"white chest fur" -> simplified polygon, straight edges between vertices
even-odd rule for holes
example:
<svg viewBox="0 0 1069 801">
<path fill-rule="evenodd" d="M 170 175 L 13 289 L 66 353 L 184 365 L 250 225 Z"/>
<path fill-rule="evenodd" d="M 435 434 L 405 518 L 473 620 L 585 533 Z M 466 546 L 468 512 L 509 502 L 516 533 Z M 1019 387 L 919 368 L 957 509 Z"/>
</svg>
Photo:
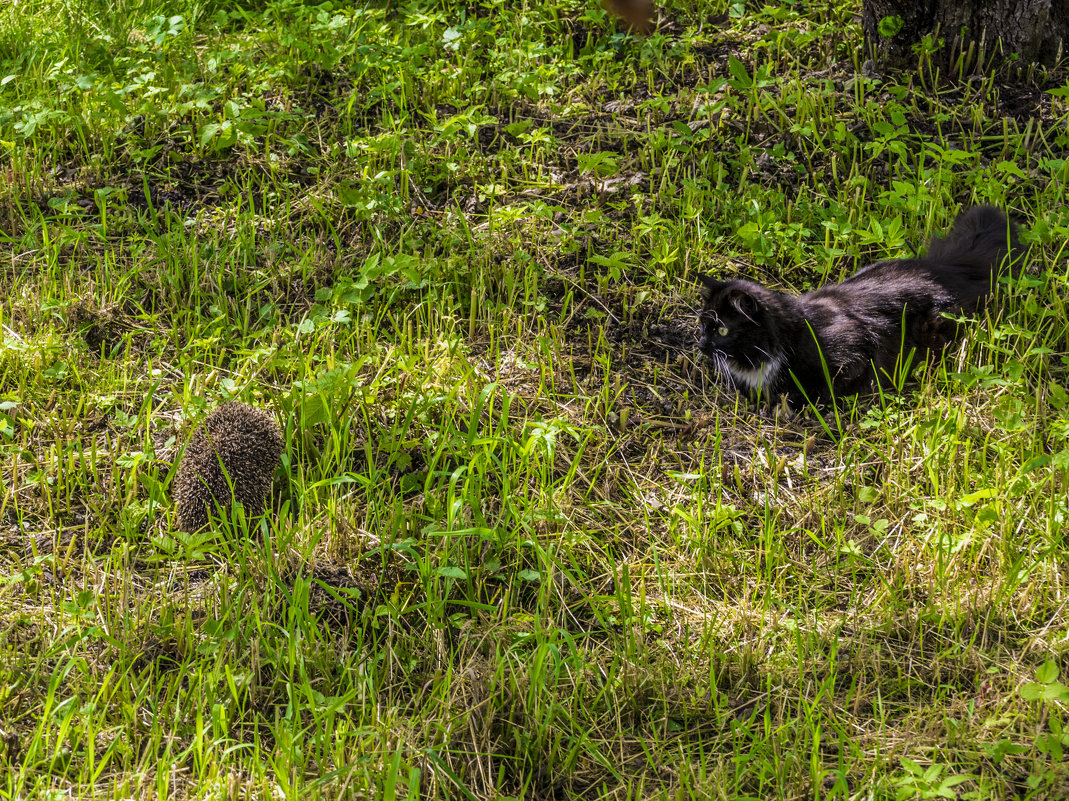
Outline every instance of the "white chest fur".
<svg viewBox="0 0 1069 801">
<path fill-rule="evenodd" d="M 743 366 L 733 360 L 727 359 L 728 373 L 736 385 L 744 387 L 750 391 L 757 392 L 773 383 L 776 379 L 781 366 L 780 358 L 774 358 L 755 367 Z"/>
</svg>

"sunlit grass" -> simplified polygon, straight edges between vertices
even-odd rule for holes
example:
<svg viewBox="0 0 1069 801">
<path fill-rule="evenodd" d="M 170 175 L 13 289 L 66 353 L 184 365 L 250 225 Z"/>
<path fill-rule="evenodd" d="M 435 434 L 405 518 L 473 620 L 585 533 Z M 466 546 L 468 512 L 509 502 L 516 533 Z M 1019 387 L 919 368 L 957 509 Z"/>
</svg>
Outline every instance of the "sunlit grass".
<svg viewBox="0 0 1069 801">
<path fill-rule="evenodd" d="M 1066 501 L 1069 476 L 1066 160 L 1064 70 L 937 81 L 930 67 L 900 77 L 863 71 L 855 7 L 674 3 L 648 39 L 624 34 L 597 3 L 349 6 L 344 4 L 37 3 L 0 9 L 0 759 L 3 797 L 647 798 L 1060 797 L 1066 795 Z M 1032 232 L 1029 274 L 1005 290 L 961 342 L 897 393 L 800 416 L 754 406 L 713 385 L 694 349 L 695 276 L 737 274 L 796 291 L 848 275 L 867 261 L 906 255 L 980 201 L 1007 207 Z M 189 428 L 231 397 L 275 412 L 287 444 L 266 519 L 237 519 L 196 535 L 177 531 L 168 485 Z"/>
</svg>

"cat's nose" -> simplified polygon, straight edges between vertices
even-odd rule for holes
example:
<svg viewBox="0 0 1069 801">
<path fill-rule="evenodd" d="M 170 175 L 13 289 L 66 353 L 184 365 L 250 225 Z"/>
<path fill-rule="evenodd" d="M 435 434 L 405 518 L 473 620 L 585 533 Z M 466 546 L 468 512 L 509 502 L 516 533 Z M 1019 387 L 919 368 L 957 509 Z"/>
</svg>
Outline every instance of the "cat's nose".
<svg viewBox="0 0 1069 801">
<path fill-rule="evenodd" d="M 706 349 L 708 341 L 704 335 L 700 337 L 698 344 L 699 350 L 703 351 Z"/>
</svg>

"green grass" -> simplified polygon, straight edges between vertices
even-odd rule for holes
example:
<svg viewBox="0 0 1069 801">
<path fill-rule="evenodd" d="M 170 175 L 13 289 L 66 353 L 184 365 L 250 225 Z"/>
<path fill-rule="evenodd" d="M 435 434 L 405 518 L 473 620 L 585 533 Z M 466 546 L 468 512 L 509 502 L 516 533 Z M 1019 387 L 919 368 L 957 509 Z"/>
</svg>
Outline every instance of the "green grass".
<svg viewBox="0 0 1069 801">
<path fill-rule="evenodd" d="M 649 39 L 623 34 L 596 3 L 371 3 L 30 0 L 0 10 L 0 798 L 30 798 L 1064 798 L 1069 791 L 1069 689 L 1067 502 L 1069 479 L 1066 70 L 937 70 L 923 54 L 913 75 L 864 73 L 856 4 L 803 1 L 778 5 L 672 2 Z M 895 396 L 860 402 L 821 419 L 752 408 L 715 384 L 695 352 L 696 275 L 742 275 L 797 290 L 844 277 L 869 260 L 903 256 L 980 201 L 1007 207 L 1030 228 L 1031 267 L 954 349 Z M 275 411 L 287 442 L 270 515 L 192 536 L 175 531 L 168 485 L 188 428 L 229 397 Z"/>
</svg>

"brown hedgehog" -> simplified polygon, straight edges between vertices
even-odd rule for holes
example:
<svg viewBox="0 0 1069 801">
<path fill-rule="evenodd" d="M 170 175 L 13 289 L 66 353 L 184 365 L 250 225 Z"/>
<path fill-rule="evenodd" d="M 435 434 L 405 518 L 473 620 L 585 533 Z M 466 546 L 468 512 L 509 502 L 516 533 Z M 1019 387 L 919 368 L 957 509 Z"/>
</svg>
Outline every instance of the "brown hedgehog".
<svg viewBox="0 0 1069 801">
<path fill-rule="evenodd" d="M 270 491 L 274 471 L 279 462 L 283 447 L 282 434 L 273 416 L 266 412 L 242 403 L 230 402 L 212 411 L 189 440 L 173 483 L 172 493 L 176 503 L 179 528 L 193 533 L 209 523 L 209 513 L 218 506 L 226 511 L 234 499 L 242 504 L 248 517 L 259 514 Z"/>
</svg>

